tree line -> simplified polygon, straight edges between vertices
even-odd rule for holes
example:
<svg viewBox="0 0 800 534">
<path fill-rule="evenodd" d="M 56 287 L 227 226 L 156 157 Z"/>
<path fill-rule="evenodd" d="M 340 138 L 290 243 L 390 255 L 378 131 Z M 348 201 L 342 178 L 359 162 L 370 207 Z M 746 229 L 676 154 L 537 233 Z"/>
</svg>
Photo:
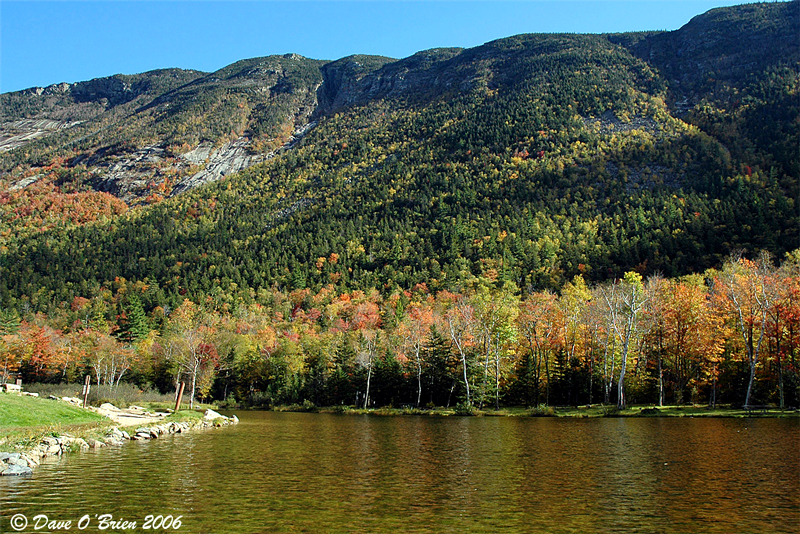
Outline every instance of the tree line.
<svg viewBox="0 0 800 534">
<path fill-rule="evenodd" d="M 46 314 L 8 308 L 0 311 L 0 382 L 19 376 L 26 382 L 78 382 L 88 373 L 95 383 L 115 386 L 125 381 L 167 392 L 185 380 L 190 399 L 221 400 L 259 407 L 293 404 L 376 406 L 455 406 L 486 409 L 507 406 L 610 404 L 622 408 L 632 404 L 725 403 L 747 405 L 770 403 L 783 407 L 800 405 L 800 253 L 797 249 L 777 267 L 765 252 L 753 259 L 730 257 L 720 269 L 671 279 L 629 271 L 618 279 L 591 285 L 579 274 L 556 291 L 522 291 L 490 265 L 477 277 L 464 278 L 459 291 L 432 291 L 423 283 L 387 294 L 374 290 L 340 291 L 333 287 L 262 292 L 257 302 L 230 305 L 209 295 L 196 301 L 186 299 L 176 306 L 148 306 L 148 284 L 119 279 L 96 295 L 75 298 Z M 317 260 L 336 263 L 335 256 Z"/>
</svg>

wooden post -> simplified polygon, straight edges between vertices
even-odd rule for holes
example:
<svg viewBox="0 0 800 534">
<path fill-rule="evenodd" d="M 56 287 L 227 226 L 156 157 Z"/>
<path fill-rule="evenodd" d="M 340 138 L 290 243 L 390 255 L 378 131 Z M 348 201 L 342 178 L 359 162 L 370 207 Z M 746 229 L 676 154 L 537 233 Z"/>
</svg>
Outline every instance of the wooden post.
<svg viewBox="0 0 800 534">
<path fill-rule="evenodd" d="M 85 380 L 85 382 L 83 390 L 83 408 L 86 408 L 88 396 L 90 388 L 90 375 L 86 375 Z"/>
<path fill-rule="evenodd" d="M 177 390 L 177 396 L 175 408 L 175 412 L 179 411 L 182 400 L 182 396 L 184 391 L 185 383 L 186 382 L 181 382 Z"/>
</svg>

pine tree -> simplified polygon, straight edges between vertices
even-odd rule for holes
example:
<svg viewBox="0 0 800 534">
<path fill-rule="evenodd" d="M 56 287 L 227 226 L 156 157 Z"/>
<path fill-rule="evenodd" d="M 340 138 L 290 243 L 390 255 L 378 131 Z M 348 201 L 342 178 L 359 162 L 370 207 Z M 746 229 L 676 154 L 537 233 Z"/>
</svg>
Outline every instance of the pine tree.
<svg viewBox="0 0 800 534">
<path fill-rule="evenodd" d="M 0 335 L 12 335 L 18 332 L 20 324 L 20 317 L 18 312 L 13 309 L 0 309 Z"/>
<path fill-rule="evenodd" d="M 144 311 L 141 301 L 137 295 L 133 294 L 128 294 L 124 309 L 126 320 L 119 326 L 121 327 L 118 335 L 119 339 L 130 344 L 134 344 L 143 339 L 150 333 L 151 329 L 148 319 Z"/>
</svg>

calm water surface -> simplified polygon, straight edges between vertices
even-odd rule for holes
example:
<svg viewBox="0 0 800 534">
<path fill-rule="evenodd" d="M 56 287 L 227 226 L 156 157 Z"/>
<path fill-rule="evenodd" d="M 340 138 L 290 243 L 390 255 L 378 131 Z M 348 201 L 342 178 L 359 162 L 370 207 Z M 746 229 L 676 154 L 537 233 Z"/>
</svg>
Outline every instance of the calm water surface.
<svg viewBox="0 0 800 534">
<path fill-rule="evenodd" d="M 73 454 L 39 467 L 31 478 L 0 477 L 0 532 L 11 532 L 10 519 L 15 513 L 73 521 L 72 533 L 80 516 L 90 514 L 93 524 L 83 532 L 98 532 L 95 515 L 112 514 L 115 520 L 137 521 L 135 532 L 141 532 L 146 514 L 182 516 L 180 533 L 373 532 L 506 532 L 511 533 L 566 532 L 800 533 L 800 420 L 770 419 L 577 419 L 387 417 L 259 412 L 243 412 L 238 426 Z M 30 526 L 25 532 L 51 532 Z"/>
</svg>

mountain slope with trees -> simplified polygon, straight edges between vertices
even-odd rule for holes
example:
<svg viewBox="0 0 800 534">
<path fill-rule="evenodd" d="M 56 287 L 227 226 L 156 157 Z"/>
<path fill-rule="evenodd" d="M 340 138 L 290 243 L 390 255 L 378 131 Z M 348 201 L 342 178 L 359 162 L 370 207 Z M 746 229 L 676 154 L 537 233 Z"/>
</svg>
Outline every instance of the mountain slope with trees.
<svg viewBox="0 0 800 534">
<path fill-rule="evenodd" d="M 110 215 L 105 223 L 62 227 L 16 240 L 13 220 L 7 225 L 0 294 L 7 304 L 36 295 L 36 306 L 96 292 L 106 281 L 121 277 L 158 284 L 168 296 L 224 294 L 229 301 L 248 300 L 270 286 L 317 289 L 329 283 L 358 288 L 408 287 L 425 282 L 433 289 L 453 288 L 463 276 L 495 271 L 521 288 L 558 287 L 577 273 L 596 281 L 615 277 L 630 269 L 673 276 L 718 265 L 731 250 L 768 250 L 779 256 L 798 245 L 796 158 L 786 156 L 798 129 L 796 108 L 798 71 L 797 49 L 766 46 L 791 23 L 798 2 L 716 9 L 675 32 L 622 38 L 590 35 L 520 35 L 470 49 L 436 49 L 400 61 L 358 55 L 327 64 L 292 56 L 242 61 L 151 100 L 141 121 L 129 126 L 132 139 L 150 143 L 146 120 L 191 146 L 187 125 L 197 122 L 216 132 L 199 110 L 233 109 L 219 118 L 223 134 L 233 122 L 241 122 L 234 133 L 281 128 L 276 119 L 299 107 L 319 124 L 293 150 L 235 176 L 123 216 Z M 629 51 L 648 56 L 675 42 L 705 58 L 715 52 L 735 55 L 733 30 L 738 28 L 749 59 L 765 54 L 763 69 L 741 77 L 734 67 L 717 93 L 698 86 L 703 99 L 683 115 L 675 106 L 686 96 L 675 91 L 667 58 L 649 64 Z M 698 25 L 708 27 L 704 47 L 691 47 Z M 772 144 L 760 138 L 766 130 L 783 132 L 784 143 Z M 260 108 L 250 101 L 271 83 L 269 102 Z M 724 109 L 726 91 L 740 94 L 739 109 Z M 719 20 L 737 20 L 723 32 L 712 31 Z M 13 192 L 5 204 L 22 214 Z M 335 265 L 321 260 L 333 255 L 339 258 Z M 310 100 L 319 102 L 312 115 Z"/>
<path fill-rule="evenodd" d="M 122 377 L 166 391 L 182 378 L 196 385 L 196 393 L 264 405 L 304 401 L 315 403 L 489 405 L 554 403 L 706 401 L 797 403 L 800 320 L 798 314 L 798 160 L 800 53 L 786 38 L 800 31 L 800 4 L 796 1 L 715 9 L 674 32 L 609 35 L 518 35 L 470 49 L 434 49 L 401 60 L 355 55 L 328 63 L 290 55 L 240 61 L 213 74 L 171 70 L 3 95 L 4 121 L 34 121 L 50 130 L 0 156 L 0 380 L 19 372 L 28 380 L 66 381 L 88 372 L 100 383 L 118 383 Z M 200 156 L 239 142 L 259 163 L 196 188 L 174 187 L 206 164 Z M 134 158 L 140 186 L 129 205 L 109 192 L 101 174 Z"/>
</svg>

